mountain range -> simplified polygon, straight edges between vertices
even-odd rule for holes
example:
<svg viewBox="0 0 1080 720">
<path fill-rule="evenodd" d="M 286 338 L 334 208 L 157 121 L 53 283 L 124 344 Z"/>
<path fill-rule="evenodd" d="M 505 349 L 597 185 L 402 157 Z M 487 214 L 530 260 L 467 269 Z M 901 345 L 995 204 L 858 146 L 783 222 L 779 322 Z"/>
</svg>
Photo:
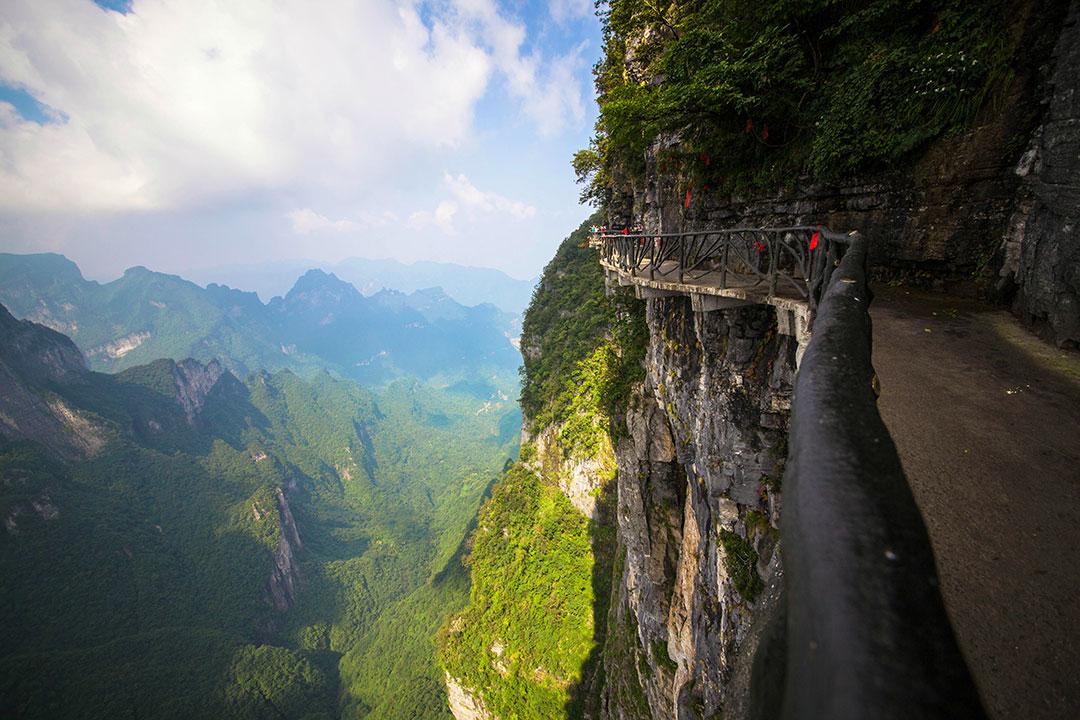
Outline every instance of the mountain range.
<svg viewBox="0 0 1080 720">
<path fill-rule="evenodd" d="M 520 413 L 504 393 L 491 397 L 468 382 L 441 391 L 410 377 L 394 380 L 378 391 L 321 370 L 304 379 L 287 369 L 253 372 L 241 381 L 225 362 L 161 359 L 108 374 L 93 371 L 72 339 L 40 324 L 16 318 L 0 305 L 0 568 L 0 717 L 187 718 L 338 717 L 447 718 L 445 696 L 430 637 L 447 613 L 464 605 L 469 587 L 459 557 L 483 495 L 516 450 Z M 316 274 L 299 284 L 293 299 L 310 313 L 302 321 L 339 315 L 355 292 Z M 123 307 L 119 297 L 148 299 L 162 286 L 187 288 L 182 282 L 135 270 L 128 281 L 147 294 L 115 292 L 113 308 Z M 70 264 L 51 258 L 55 270 L 67 273 L 69 295 L 45 307 L 51 310 L 115 288 L 75 283 Z M 163 301 L 173 307 L 182 300 L 222 308 L 190 289 Z M 83 326 L 93 315 L 66 311 L 63 321 Z M 455 314 L 435 297 L 429 315 Z M 390 296 L 420 316 L 409 296 Z M 330 343 L 330 334 L 310 341 Z"/>
<path fill-rule="evenodd" d="M 381 383 L 406 374 L 445 383 L 515 372 L 521 358 L 512 343 L 516 338 L 516 318 L 490 304 L 464 306 L 436 287 L 406 293 L 384 289 L 368 297 L 332 273 L 311 269 L 299 278 L 287 293 L 264 304 L 256 294 L 214 284 L 203 288 L 181 277 L 133 267 L 107 284 L 85 279 L 75 263 L 57 254 L 0 254 L 0 300 L 15 316 L 28 319 L 69 335 L 84 353 L 92 369 L 114 372 L 160 358 L 210 360 L 217 358 L 241 377 L 256 369 L 288 369 L 308 373 L 326 367 L 359 381 Z"/>
<path fill-rule="evenodd" d="M 537 279 L 523 280 L 514 278 L 496 269 L 429 261 L 406 263 L 390 259 L 372 259 L 353 257 L 330 264 L 301 260 L 191 269 L 184 272 L 184 276 L 200 284 L 223 284 L 255 292 L 265 300 L 287 293 L 296 277 L 313 268 L 321 268 L 356 286 L 366 296 L 384 289 L 394 289 L 407 293 L 431 287 L 440 287 L 457 302 L 469 306 L 490 303 L 513 315 L 524 314 Z"/>
</svg>

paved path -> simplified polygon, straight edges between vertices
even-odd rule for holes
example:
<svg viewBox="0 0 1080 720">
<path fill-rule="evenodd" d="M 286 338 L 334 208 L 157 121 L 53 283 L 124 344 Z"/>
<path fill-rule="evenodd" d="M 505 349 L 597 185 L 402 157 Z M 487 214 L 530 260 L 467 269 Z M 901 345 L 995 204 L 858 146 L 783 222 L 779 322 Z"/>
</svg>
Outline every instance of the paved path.
<svg viewBox="0 0 1080 720">
<path fill-rule="evenodd" d="M 872 313 L 874 325 L 874 363 L 883 388 L 878 407 L 897 445 L 905 469 L 927 523 L 937 559 L 947 608 L 987 708 L 993 718 L 1074 720 L 1080 717 L 1080 353 L 1056 350 L 1032 337 L 1008 313 L 942 295 L 876 287 Z"/>
</svg>

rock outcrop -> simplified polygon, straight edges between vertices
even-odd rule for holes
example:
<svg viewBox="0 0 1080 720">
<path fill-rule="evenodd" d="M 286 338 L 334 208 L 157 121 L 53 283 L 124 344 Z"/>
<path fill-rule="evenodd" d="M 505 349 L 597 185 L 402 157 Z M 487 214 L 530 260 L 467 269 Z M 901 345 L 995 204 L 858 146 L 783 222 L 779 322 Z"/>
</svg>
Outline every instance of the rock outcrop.
<svg viewBox="0 0 1080 720">
<path fill-rule="evenodd" d="M 278 512 L 279 536 L 277 548 L 273 558 L 274 566 L 267 583 L 267 594 L 273 607 L 279 611 L 286 611 L 294 605 L 302 580 L 298 562 L 294 554 L 303 547 L 286 495 L 281 488 L 276 488 L 275 497 Z"/>
<path fill-rule="evenodd" d="M 471 691 L 447 673 L 445 677 L 445 685 L 447 692 L 449 707 L 456 720 L 494 720 L 493 716 L 486 710 L 482 701 Z"/>
<path fill-rule="evenodd" d="M 528 465 L 537 473 L 555 480 L 562 492 L 582 514 L 594 521 L 603 522 L 609 520 L 603 516 L 604 509 L 599 500 L 615 475 L 615 456 L 610 442 L 602 441 L 600 449 L 595 455 L 583 456 L 572 453 L 565 453 L 559 441 L 562 427 L 557 424 L 546 428 L 532 440 L 536 448 L 536 459 Z M 528 441 L 528 434 L 526 429 L 522 435 Z"/>
</svg>

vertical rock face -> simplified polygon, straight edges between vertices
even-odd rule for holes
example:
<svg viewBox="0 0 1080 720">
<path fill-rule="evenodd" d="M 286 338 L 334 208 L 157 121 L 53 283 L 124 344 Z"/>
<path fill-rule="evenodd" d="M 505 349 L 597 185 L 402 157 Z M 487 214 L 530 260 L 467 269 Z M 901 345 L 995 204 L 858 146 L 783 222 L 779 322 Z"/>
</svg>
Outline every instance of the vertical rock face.
<svg viewBox="0 0 1080 720">
<path fill-rule="evenodd" d="M 646 313 L 650 332 L 646 380 L 633 398 L 626 418 L 628 434 L 618 443 L 618 538 L 626 558 L 615 578 L 605 657 L 607 683 L 603 705 L 606 718 L 694 718 L 719 716 L 730 704 L 728 687 L 736 656 L 749 628 L 764 575 L 774 552 L 779 506 L 777 478 L 781 476 L 796 349 L 792 339 L 777 335 L 773 311 L 765 306 L 693 314 L 686 299 L 650 299 Z"/>
<path fill-rule="evenodd" d="M 1019 287 L 1015 303 L 1016 310 L 1061 345 L 1080 345 L 1080 2 L 1073 1 L 1055 50 L 1054 70 L 1050 83 L 1049 103 L 1044 121 L 1015 171 L 1024 179 L 1018 207 L 1011 220 L 1005 240 L 1006 261 L 1001 273 L 1007 283 L 1010 277 Z"/>
<path fill-rule="evenodd" d="M 278 488 L 276 492 L 276 501 L 278 512 L 280 536 L 277 549 L 274 555 L 274 566 L 267 584 L 267 593 L 272 604 L 279 611 L 285 611 L 294 605 L 302 579 L 298 565 L 295 559 L 295 553 L 303 547 L 288 501 L 282 489 Z"/>
<path fill-rule="evenodd" d="M 225 372 L 219 362 L 214 359 L 205 365 L 191 358 L 175 363 L 173 370 L 173 378 L 176 388 L 176 397 L 177 401 L 185 413 L 189 424 L 193 424 L 198 413 L 202 409 L 207 396 Z"/>
<path fill-rule="evenodd" d="M 485 709 L 482 701 L 456 679 L 446 673 L 445 678 L 449 707 L 456 720 L 493 720 L 493 716 Z"/>
</svg>

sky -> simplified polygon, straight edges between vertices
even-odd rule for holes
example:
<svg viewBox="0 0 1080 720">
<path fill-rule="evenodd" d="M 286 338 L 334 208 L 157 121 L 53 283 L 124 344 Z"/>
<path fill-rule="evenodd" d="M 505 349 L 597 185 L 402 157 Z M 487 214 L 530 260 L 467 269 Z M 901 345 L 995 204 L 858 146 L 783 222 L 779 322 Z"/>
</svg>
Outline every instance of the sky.
<svg viewBox="0 0 1080 720">
<path fill-rule="evenodd" d="M 290 259 L 334 262 L 349 256 L 441 261 L 495 267 L 521 279 L 537 275 L 558 243 L 591 212 L 580 204 L 569 159 L 591 137 L 596 111 L 590 71 L 601 51 L 600 29 L 591 0 L 514 1 L 472 0 L 5 0 L 0 3 L 0 252 L 61 252 L 77 262 L 87 277 L 109 280 L 134 264 L 168 272 Z"/>
</svg>

